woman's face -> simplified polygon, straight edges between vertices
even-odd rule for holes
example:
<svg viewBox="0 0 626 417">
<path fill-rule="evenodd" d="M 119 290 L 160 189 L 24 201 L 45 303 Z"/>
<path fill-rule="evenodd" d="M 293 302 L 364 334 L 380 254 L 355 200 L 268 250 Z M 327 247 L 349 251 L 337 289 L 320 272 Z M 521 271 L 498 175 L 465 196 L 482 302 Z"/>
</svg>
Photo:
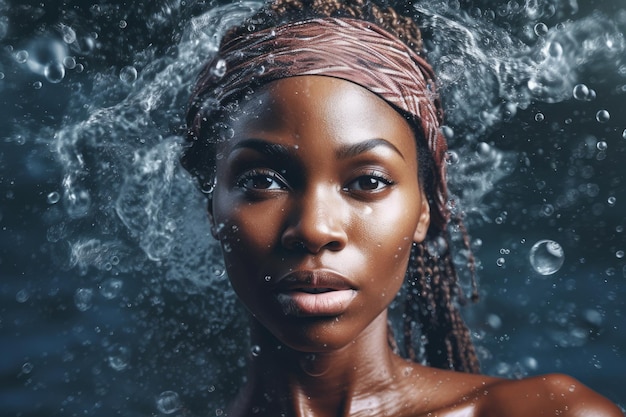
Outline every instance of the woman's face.
<svg viewBox="0 0 626 417">
<path fill-rule="evenodd" d="M 221 243 L 229 277 L 237 294 L 255 319 L 283 343 L 297 350 L 312 352 L 339 348 L 354 340 L 384 312 L 403 282 L 412 244 L 424 238 L 429 224 L 429 208 L 419 185 L 416 149 L 413 133 L 407 121 L 382 99 L 356 84 L 328 77 L 302 76 L 273 81 L 242 102 L 232 122 L 234 136 L 220 145 L 218 152 L 217 179 L 210 211 L 216 234 Z"/>
</svg>

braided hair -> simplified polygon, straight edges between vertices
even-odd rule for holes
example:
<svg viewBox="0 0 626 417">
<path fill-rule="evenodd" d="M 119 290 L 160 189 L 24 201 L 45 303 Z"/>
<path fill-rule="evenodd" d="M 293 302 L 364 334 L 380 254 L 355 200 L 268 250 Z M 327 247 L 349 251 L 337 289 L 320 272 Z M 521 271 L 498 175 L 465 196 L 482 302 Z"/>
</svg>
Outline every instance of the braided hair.
<svg viewBox="0 0 626 417">
<path fill-rule="evenodd" d="M 402 320 L 402 337 L 399 345 L 390 324 L 388 340 L 391 347 L 414 361 L 440 368 L 476 373 L 480 370 L 476 353 L 469 331 L 461 316 L 458 306 L 466 301 L 459 282 L 452 256 L 450 235 L 447 229 L 451 225 L 459 230 L 463 238 L 463 245 L 468 254 L 468 266 L 471 277 L 473 302 L 478 298 L 474 271 L 474 262 L 469 245 L 469 238 L 459 215 L 453 215 L 449 222 L 431 222 L 426 239 L 412 248 L 405 283 Z M 398 38 L 417 53 L 421 55 L 423 46 L 420 28 L 411 18 L 400 14 L 389 5 L 378 5 L 368 0 L 274 0 L 248 19 L 244 23 L 229 30 L 224 37 L 223 43 L 247 33 L 266 29 L 290 22 L 311 18 L 326 17 L 361 19 L 376 24 Z M 434 194 L 434 160 L 423 138 L 416 134 L 420 183 L 427 197 Z M 201 183 L 205 182 L 206 167 L 200 166 L 214 159 L 198 155 L 198 146 L 186 148 L 181 161 L 184 167 L 198 178 Z M 190 126 L 189 139 L 192 143 L 207 132 L 195 132 L 196 127 Z M 431 208 L 435 203 L 430 199 Z"/>
</svg>

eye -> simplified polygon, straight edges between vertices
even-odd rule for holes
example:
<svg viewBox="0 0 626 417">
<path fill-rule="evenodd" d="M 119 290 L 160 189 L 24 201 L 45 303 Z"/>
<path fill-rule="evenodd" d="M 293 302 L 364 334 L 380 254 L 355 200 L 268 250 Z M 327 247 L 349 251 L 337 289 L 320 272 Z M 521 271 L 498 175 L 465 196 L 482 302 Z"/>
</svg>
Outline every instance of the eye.
<svg viewBox="0 0 626 417">
<path fill-rule="evenodd" d="M 382 174 L 377 172 L 372 173 L 367 175 L 362 175 L 352 181 L 344 187 L 344 191 L 361 192 L 377 192 L 381 191 L 389 186 L 393 185 L 393 181 L 388 178 Z"/>
<path fill-rule="evenodd" d="M 277 173 L 271 170 L 261 170 L 256 169 L 245 172 L 237 180 L 237 186 L 245 190 L 250 191 L 282 190 L 287 189 L 288 188 L 284 179 Z"/>
</svg>

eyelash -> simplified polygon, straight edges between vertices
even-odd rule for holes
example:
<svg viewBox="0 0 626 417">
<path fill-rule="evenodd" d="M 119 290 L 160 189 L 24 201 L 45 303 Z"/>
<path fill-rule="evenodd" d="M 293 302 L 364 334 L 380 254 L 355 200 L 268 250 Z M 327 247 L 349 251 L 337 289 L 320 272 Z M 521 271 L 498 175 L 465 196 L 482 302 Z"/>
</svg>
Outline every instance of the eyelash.
<svg viewBox="0 0 626 417">
<path fill-rule="evenodd" d="M 236 183 L 238 187 L 250 192 L 257 191 L 263 191 L 279 189 L 281 190 L 288 189 L 286 182 L 279 174 L 272 170 L 260 169 L 252 169 L 244 173 L 238 178 Z M 246 182 L 256 180 L 263 179 L 270 179 L 274 182 L 280 186 L 277 188 L 258 188 L 250 185 L 246 185 Z"/>
<path fill-rule="evenodd" d="M 286 181 L 281 175 L 274 171 L 269 169 L 252 169 L 244 173 L 237 179 L 236 183 L 237 187 L 249 192 L 258 192 L 290 189 Z M 346 192 L 361 193 L 376 193 L 380 192 L 386 188 L 395 184 L 389 177 L 378 171 L 372 171 L 367 174 L 358 176 L 350 181 L 346 186 L 342 187 L 342 191 Z M 362 189 L 357 189 L 351 185 L 357 184 L 363 180 L 369 180 L 371 185 L 373 185 L 372 180 L 375 182 L 375 188 L 371 189 L 364 189 L 360 183 Z M 269 180 L 268 188 L 260 188 L 247 182 L 257 180 Z M 277 187 L 272 182 L 279 186 Z"/>
</svg>

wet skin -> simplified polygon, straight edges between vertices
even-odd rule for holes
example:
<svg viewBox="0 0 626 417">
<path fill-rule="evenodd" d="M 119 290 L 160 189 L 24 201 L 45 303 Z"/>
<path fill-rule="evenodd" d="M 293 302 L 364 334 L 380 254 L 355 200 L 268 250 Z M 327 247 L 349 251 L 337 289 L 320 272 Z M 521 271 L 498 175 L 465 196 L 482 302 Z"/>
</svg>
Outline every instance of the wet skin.
<svg viewBox="0 0 626 417">
<path fill-rule="evenodd" d="M 407 266 L 411 245 L 424 239 L 429 223 L 429 208 L 418 179 L 417 153 L 411 128 L 399 113 L 377 96 L 352 83 L 327 77 L 309 76 L 284 79 L 270 83 L 242 102 L 238 113 L 232 115 L 233 137 L 219 146 L 217 181 L 209 209 L 215 237 L 220 241 L 232 286 L 250 314 L 252 343 L 260 347 L 260 353 L 249 365 L 248 382 L 228 415 L 297 415 L 326 416 L 349 415 L 461 415 L 544 415 L 619 416 L 619 411 L 610 403 L 569 378 L 560 375 L 517 382 L 438 370 L 405 361 L 392 352 L 387 342 L 387 308 L 401 286 Z M 573 384 L 577 400 L 570 390 Z"/>
</svg>

